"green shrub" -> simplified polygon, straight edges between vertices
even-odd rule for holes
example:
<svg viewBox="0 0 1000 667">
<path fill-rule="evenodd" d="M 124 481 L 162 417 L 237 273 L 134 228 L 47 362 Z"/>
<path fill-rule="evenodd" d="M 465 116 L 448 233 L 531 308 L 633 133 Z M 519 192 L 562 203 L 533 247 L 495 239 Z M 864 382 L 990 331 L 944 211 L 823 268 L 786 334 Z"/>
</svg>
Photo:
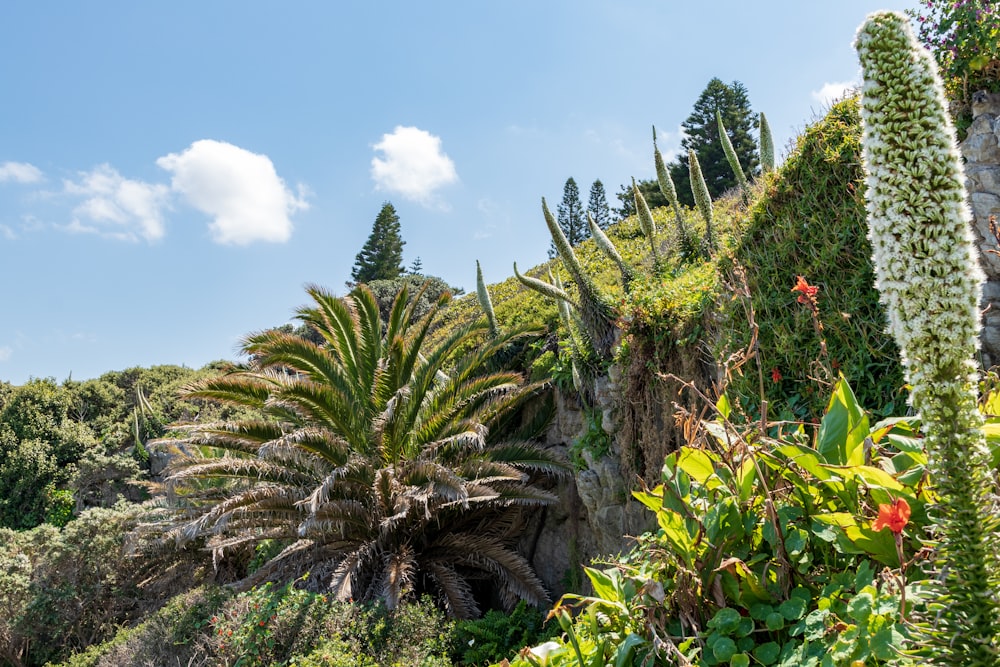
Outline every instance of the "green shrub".
<svg viewBox="0 0 1000 667">
<path fill-rule="evenodd" d="M 457 622 L 452 635 L 453 646 L 452 655 L 457 665 L 484 665 L 505 658 L 512 658 L 519 648 L 539 643 L 559 633 L 558 625 L 554 623 L 546 625 L 544 612 L 534 607 L 530 607 L 522 600 L 509 615 L 496 610 L 489 611 L 480 619 Z"/>
<path fill-rule="evenodd" d="M 730 274 L 736 265 L 745 269 L 749 304 L 744 297 L 730 300 L 724 305 L 720 330 L 723 334 L 717 359 L 749 347 L 754 334 L 747 315 L 749 305 L 755 315 L 757 328 L 757 359 L 735 378 L 728 391 L 732 399 L 759 409 L 760 387 L 771 406 L 798 405 L 791 418 L 814 417 L 822 413 L 827 388 L 836 377 L 825 377 L 815 362 L 823 356 L 813 317 L 797 303 L 792 290 L 798 276 L 819 287 L 818 306 L 829 365 L 849 378 L 863 404 L 880 406 L 884 414 L 893 414 L 903 406 L 899 394 L 903 382 L 898 349 L 886 330 L 886 316 L 875 287 L 864 205 L 864 178 L 861 166 L 861 128 L 857 98 L 836 103 L 825 117 L 805 130 L 792 154 L 775 174 L 764 177 L 762 191 L 750 208 L 745 231 L 739 239 L 731 259 L 722 260 L 721 272 Z"/>
</svg>

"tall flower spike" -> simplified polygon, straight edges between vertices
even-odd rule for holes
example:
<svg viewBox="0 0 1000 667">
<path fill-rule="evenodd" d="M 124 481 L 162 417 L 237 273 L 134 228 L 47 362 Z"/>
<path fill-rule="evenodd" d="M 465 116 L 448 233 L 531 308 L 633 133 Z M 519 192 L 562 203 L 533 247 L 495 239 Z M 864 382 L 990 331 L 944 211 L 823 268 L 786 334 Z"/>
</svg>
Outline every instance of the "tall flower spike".
<svg viewBox="0 0 1000 667">
<path fill-rule="evenodd" d="M 487 318 L 490 334 L 494 336 L 498 335 L 499 331 L 491 298 L 483 278 L 480 262 L 476 259 L 477 271 L 477 296 L 480 304 Z"/>
<path fill-rule="evenodd" d="M 700 164 L 694 151 L 689 149 L 689 173 L 693 197 L 699 211 L 705 222 L 705 248 L 710 252 L 714 246 L 714 241 L 712 237 L 712 224 L 713 212 L 711 198 L 707 185 L 701 171 Z"/>
<path fill-rule="evenodd" d="M 579 298 L 579 311 L 587 333 L 591 340 L 594 350 L 601 358 L 610 359 L 616 336 L 616 314 L 614 308 L 605 295 L 601 293 L 595 283 L 583 269 L 554 216 L 548 208 L 545 199 L 542 198 L 543 215 L 554 243 L 565 266 L 575 282 Z"/>
<path fill-rule="evenodd" d="M 523 285 L 557 301 L 563 301 L 577 308 L 576 304 L 568 294 L 562 289 L 544 281 L 528 276 L 523 275 L 519 273 L 515 261 L 513 268 L 515 276 Z"/>
<path fill-rule="evenodd" d="M 761 167 L 764 173 L 770 172 L 775 169 L 775 152 L 772 133 L 766 118 L 762 111 L 759 115 L 760 128 L 759 147 Z"/>
<path fill-rule="evenodd" d="M 624 260 L 611 240 L 595 221 L 589 210 L 586 215 L 591 235 L 597 245 L 617 266 L 622 276 L 623 289 L 628 292 L 635 275 L 634 269 Z"/>
<path fill-rule="evenodd" d="M 1000 595 L 995 539 L 998 522 L 988 450 L 981 429 L 982 419 L 977 409 L 977 353 L 980 324 L 979 303 L 983 278 L 972 243 L 961 159 L 934 60 L 916 41 L 906 16 L 892 11 L 871 14 L 858 31 L 855 43 L 862 66 L 863 157 L 866 171 L 868 221 L 878 288 L 887 307 L 891 331 L 900 348 L 905 374 L 912 389 L 910 399 L 924 426 L 929 464 L 940 499 L 930 513 L 940 531 L 937 568 L 943 588 L 942 609 L 921 628 L 931 664 L 976 667 L 1000 664 Z"/>
<path fill-rule="evenodd" d="M 748 190 L 748 183 L 734 148 L 725 128 L 720 111 L 716 109 L 716 117 L 720 139 L 727 160 L 736 177 L 739 186 L 744 195 Z"/>
<path fill-rule="evenodd" d="M 642 231 L 649 241 L 652 255 L 654 263 L 658 263 L 659 259 L 657 247 L 657 243 L 655 238 L 657 230 L 651 212 L 645 199 L 633 178 L 632 181 L 632 187 L 635 205 Z"/>
<path fill-rule="evenodd" d="M 682 216 L 675 185 L 666 167 L 665 163 L 656 143 L 656 131 L 653 126 L 654 162 L 657 175 L 658 184 L 662 194 L 666 197 L 674 212 L 678 230 L 679 239 L 682 245 L 686 245 L 687 241 L 687 231 Z"/>
</svg>

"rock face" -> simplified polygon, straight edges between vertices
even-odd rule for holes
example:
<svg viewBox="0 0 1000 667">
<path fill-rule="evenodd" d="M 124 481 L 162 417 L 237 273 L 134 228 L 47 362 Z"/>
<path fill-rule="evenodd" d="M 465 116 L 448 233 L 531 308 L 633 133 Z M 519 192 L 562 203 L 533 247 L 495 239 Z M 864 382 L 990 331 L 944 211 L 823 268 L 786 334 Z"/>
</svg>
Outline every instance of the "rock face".
<svg viewBox="0 0 1000 667">
<path fill-rule="evenodd" d="M 966 185 L 974 218 L 974 229 L 975 241 L 980 251 L 981 265 L 988 278 L 984 288 L 982 306 L 984 310 L 982 340 L 982 366 L 987 369 L 1000 362 L 1000 255 L 996 254 L 998 243 L 996 223 L 1000 216 L 1000 117 L 992 113 L 985 113 L 975 118 L 960 148 L 965 159 Z"/>
<path fill-rule="evenodd" d="M 617 429 L 615 406 L 619 396 L 617 384 L 621 374 L 615 366 L 607 375 L 596 380 L 593 394 L 595 398 L 594 410 L 601 414 L 601 427 L 612 439 L 611 452 L 597 457 L 586 451 L 582 453 L 586 466 L 558 489 L 560 504 L 548 507 L 538 519 L 534 531 L 527 531 L 533 544 L 522 546 L 529 554 L 538 575 L 556 596 L 570 589 L 580 591 L 582 571 L 580 567 L 589 563 L 593 557 L 627 552 L 633 545 L 632 537 L 652 529 L 655 517 L 631 497 L 629 481 L 622 470 L 621 456 L 615 436 Z M 547 434 L 547 445 L 569 450 L 573 442 L 584 436 L 589 428 L 585 412 L 575 396 L 556 391 L 556 416 Z"/>
</svg>

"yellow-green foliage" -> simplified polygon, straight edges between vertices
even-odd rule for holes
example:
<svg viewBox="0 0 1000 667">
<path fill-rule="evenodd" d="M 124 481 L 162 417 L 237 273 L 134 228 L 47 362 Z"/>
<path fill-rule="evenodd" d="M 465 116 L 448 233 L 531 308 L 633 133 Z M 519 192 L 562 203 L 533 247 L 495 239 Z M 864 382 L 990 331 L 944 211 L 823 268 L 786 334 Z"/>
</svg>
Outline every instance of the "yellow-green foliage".
<svg viewBox="0 0 1000 667">
<path fill-rule="evenodd" d="M 830 369 L 842 372 L 855 389 L 862 406 L 887 411 L 903 406 L 896 396 L 903 384 L 897 347 L 885 331 L 886 319 L 875 290 L 864 204 L 860 149 L 861 131 L 857 99 L 848 99 L 833 106 L 826 117 L 809 127 L 799 138 L 795 150 L 776 173 L 767 175 L 746 219 L 746 230 L 734 250 L 735 260 L 746 269 L 749 290 L 759 329 L 759 356 L 766 398 L 775 406 L 799 401 L 799 416 L 820 414 L 826 393 L 814 379 L 824 372 L 815 362 L 822 357 L 820 342 L 809 308 L 799 303 L 791 289 L 800 275 L 818 288 L 818 311 L 826 341 Z M 722 355 L 746 346 L 751 336 L 743 299 L 732 300 L 724 312 Z M 761 379 L 753 362 L 744 367 L 745 376 L 735 378 L 731 394 L 757 404 Z"/>
</svg>

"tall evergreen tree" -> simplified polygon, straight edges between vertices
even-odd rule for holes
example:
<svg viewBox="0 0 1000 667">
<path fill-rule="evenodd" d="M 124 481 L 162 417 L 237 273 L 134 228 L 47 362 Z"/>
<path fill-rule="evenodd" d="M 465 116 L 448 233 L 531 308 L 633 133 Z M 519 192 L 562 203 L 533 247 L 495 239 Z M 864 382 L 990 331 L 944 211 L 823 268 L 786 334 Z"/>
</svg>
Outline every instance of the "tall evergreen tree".
<svg viewBox="0 0 1000 667">
<path fill-rule="evenodd" d="M 688 207 L 694 204 L 687 161 L 688 150 L 693 150 L 697 154 L 703 175 L 713 198 L 738 185 L 736 177 L 726 158 L 719 134 L 716 113 L 719 113 L 744 173 L 752 176 L 758 172 L 759 160 L 757 144 L 751 132 L 758 126 L 757 115 L 752 112 L 746 88 L 738 80 L 729 85 L 716 78 L 712 78 L 696 102 L 690 116 L 682 123 L 686 136 L 681 143 L 683 150 L 680 155 L 669 167 L 670 175 L 675 184 L 679 200 Z"/>
<path fill-rule="evenodd" d="M 591 215 L 599 228 L 606 229 L 611 222 L 611 214 L 603 184 L 599 179 L 594 181 L 590 190 L 587 210 Z"/>
<path fill-rule="evenodd" d="M 391 203 L 385 202 L 373 225 L 371 233 L 361 251 L 357 254 L 355 264 L 351 274 L 354 284 L 367 283 L 374 280 L 394 280 L 406 271 L 402 265 L 402 248 L 405 243 L 401 238 L 399 219 L 395 209 Z"/>
<path fill-rule="evenodd" d="M 557 217 L 558 223 L 570 245 L 574 246 L 589 237 L 589 230 L 586 220 L 583 206 L 580 199 L 579 189 L 574 179 L 570 176 L 564 186 L 563 198 L 557 209 Z M 556 257 L 558 253 L 553 242 L 548 253 L 550 257 Z"/>
</svg>

